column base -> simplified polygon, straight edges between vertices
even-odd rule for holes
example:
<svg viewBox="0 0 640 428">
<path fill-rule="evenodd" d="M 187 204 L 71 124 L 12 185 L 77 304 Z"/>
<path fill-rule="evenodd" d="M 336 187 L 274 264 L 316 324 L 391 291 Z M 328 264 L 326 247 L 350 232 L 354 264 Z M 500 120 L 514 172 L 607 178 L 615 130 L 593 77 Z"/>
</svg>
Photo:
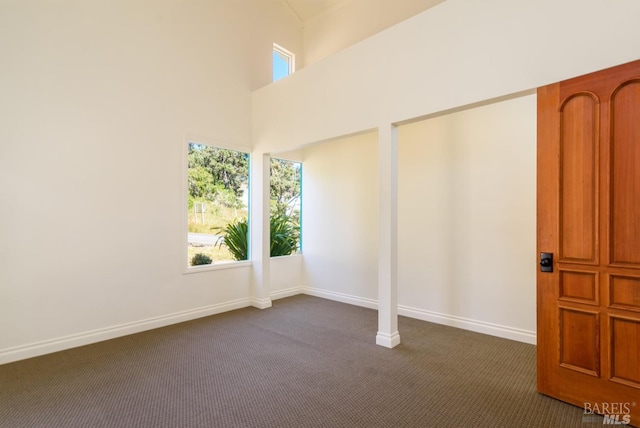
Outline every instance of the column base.
<svg viewBox="0 0 640 428">
<path fill-rule="evenodd" d="M 251 301 L 251 306 L 260 309 L 264 309 L 272 307 L 272 302 L 271 298 L 260 299 L 252 298 Z"/>
<path fill-rule="evenodd" d="M 390 334 L 378 332 L 376 336 L 376 344 L 388 348 L 392 348 L 400 344 L 400 336 L 398 331 Z"/>
</svg>

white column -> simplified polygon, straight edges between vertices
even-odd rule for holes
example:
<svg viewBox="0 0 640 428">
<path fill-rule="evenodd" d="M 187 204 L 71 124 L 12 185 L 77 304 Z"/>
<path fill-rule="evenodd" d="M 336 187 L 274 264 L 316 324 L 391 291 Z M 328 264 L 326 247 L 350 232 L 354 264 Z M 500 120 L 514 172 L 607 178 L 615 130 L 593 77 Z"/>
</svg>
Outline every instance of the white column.
<svg viewBox="0 0 640 428">
<path fill-rule="evenodd" d="M 251 287 L 251 305 L 260 309 L 268 308 L 272 306 L 270 295 L 270 214 L 269 208 L 270 192 L 270 155 L 259 152 L 252 152 L 250 159 L 250 193 L 251 197 L 250 216 L 250 258 L 252 262 L 253 274 L 253 279 Z"/>
<path fill-rule="evenodd" d="M 392 123 L 378 127 L 379 189 L 379 246 L 378 269 L 378 330 L 376 338 L 376 344 L 387 347 L 392 348 L 400 343 L 400 336 L 398 330 L 397 299 L 397 235 L 398 163 L 398 144 L 397 129 Z"/>
</svg>

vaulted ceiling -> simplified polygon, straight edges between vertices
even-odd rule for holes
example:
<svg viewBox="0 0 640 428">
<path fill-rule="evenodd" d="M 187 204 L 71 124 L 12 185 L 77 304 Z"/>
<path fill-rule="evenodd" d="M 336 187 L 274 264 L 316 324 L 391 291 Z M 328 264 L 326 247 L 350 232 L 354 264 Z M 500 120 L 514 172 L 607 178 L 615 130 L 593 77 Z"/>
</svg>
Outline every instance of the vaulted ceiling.
<svg viewBox="0 0 640 428">
<path fill-rule="evenodd" d="M 284 1 L 303 23 L 309 20 L 340 3 L 347 1 L 348 0 L 284 0 Z"/>
</svg>

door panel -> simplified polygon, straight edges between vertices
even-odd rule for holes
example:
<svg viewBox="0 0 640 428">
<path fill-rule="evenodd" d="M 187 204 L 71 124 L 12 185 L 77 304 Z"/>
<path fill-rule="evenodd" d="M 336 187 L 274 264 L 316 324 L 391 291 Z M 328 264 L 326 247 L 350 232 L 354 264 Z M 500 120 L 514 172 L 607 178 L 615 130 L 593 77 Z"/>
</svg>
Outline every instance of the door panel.
<svg viewBox="0 0 640 428">
<path fill-rule="evenodd" d="M 611 140 L 612 161 L 611 210 L 613 216 L 612 223 L 612 236 L 611 243 L 612 263 L 621 264 L 632 264 L 640 268 L 640 252 L 638 248 L 640 241 L 640 188 L 640 144 L 627 144 L 631 141 L 640 143 L 640 117 L 638 109 L 640 105 L 640 81 L 632 80 L 621 85 L 614 93 L 612 99 Z"/>
<path fill-rule="evenodd" d="M 596 200 L 598 127 L 598 101 L 593 93 L 581 93 L 571 97 L 560 107 L 560 145 L 561 202 L 560 225 L 560 258 L 577 262 L 595 263 L 597 256 L 597 215 Z"/>
<path fill-rule="evenodd" d="M 640 311 L 640 277 L 609 275 L 610 299 L 610 307 L 615 308 L 624 309 L 632 311 Z"/>
<path fill-rule="evenodd" d="M 605 411 L 614 408 L 628 410 L 632 426 L 640 423 L 640 60 L 628 64 L 544 87 L 538 89 L 538 178 L 537 191 L 538 251 L 556 254 L 552 272 L 537 272 L 538 319 L 538 391 L 579 406 Z"/>
<path fill-rule="evenodd" d="M 611 380 L 615 381 L 640 389 L 640 326 L 640 320 L 627 319 L 611 316 L 611 347 L 612 359 Z"/>
<path fill-rule="evenodd" d="M 559 361 L 561 366 L 567 369 L 578 371 L 593 376 L 599 376 L 600 365 L 599 362 L 599 313 L 591 311 L 587 311 L 564 307 L 560 307 L 560 334 L 561 340 L 560 357 Z"/>
<path fill-rule="evenodd" d="M 560 270 L 559 287 L 559 300 L 567 302 L 574 302 L 597 306 L 599 305 L 598 278 L 598 272 L 592 272 Z"/>
</svg>

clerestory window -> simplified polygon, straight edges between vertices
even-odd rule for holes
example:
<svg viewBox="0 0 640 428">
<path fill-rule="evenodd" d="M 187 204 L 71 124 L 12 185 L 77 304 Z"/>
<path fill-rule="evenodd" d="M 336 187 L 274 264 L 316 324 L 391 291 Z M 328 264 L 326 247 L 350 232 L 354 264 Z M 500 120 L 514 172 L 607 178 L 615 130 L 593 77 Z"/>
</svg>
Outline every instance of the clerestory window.
<svg viewBox="0 0 640 428">
<path fill-rule="evenodd" d="M 295 55 L 289 51 L 282 47 L 274 43 L 272 56 L 273 60 L 272 64 L 273 66 L 273 81 L 276 81 L 291 74 L 295 71 Z"/>
</svg>

